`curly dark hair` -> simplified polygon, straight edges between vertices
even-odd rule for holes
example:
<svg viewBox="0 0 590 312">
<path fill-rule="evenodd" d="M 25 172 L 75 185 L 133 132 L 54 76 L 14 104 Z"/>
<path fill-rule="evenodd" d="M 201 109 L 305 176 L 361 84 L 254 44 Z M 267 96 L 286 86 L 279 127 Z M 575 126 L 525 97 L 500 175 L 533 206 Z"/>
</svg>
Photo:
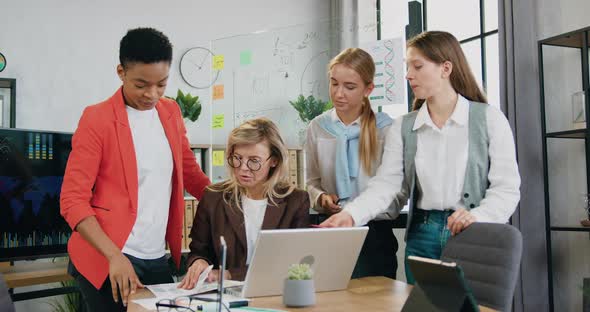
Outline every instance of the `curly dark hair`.
<svg viewBox="0 0 590 312">
<path fill-rule="evenodd" d="M 172 45 L 169 40 L 168 37 L 161 32 L 153 28 L 136 28 L 134 29 L 130 29 L 125 36 L 121 39 L 120 44 L 119 56 L 120 64 L 124 67 L 131 63 L 136 63 L 138 62 L 148 64 L 160 62 L 166 62 L 171 63 L 172 59 Z"/>
</svg>

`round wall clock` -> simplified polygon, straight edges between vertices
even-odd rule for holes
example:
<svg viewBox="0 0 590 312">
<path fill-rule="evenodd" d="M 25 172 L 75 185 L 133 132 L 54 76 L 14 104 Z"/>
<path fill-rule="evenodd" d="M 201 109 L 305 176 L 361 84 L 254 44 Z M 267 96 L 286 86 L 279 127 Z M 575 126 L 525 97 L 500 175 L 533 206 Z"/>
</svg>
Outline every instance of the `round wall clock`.
<svg viewBox="0 0 590 312">
<path fill-rule="evenodd" d="M 0 54 L 0 72 L 2 72 L 6 67 L 6 60 L 5 56 L 1 53 Z"/>
<path fill-rule="evenodd" d="M 181 76 L 186 83 L 195 88 L 202 89 L 208 88 L 215 83 L 219 75 L 219 70 L 213 69 L 212 65 L 214 53 L 205 47 L 195 47 L 186 51 L 182 56 L 180 60 L 180 72 Z"/>
</svg>

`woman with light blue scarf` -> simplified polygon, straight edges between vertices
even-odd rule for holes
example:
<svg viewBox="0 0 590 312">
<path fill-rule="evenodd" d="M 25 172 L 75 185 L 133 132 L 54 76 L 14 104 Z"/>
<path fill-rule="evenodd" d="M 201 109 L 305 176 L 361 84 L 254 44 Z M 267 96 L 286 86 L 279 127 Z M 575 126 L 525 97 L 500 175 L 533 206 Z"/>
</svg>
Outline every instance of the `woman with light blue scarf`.
<svg viewBox="0 0 590 312">
<path fill-rule="evenodd" d="M 344 203 L 352 200 L 366 188 L 368 180 L 374 175 L 381 162 L 385 136 L 392 124 L 392 119 L 384 113 L 375 114 L 371 108 L 368 97 L 374 88 L 373 79 L 375 72 L 375 67 L 372 57 L 366 52 L 357 48 L 351 48 L 343 51 L 332 60 L 329 65 L 330 95 L 334 108 L 315 118 L 310 124 L 307 131 L 307 139 L 305 147 L 306 157 L 307 188 L 316 211 L 330 215 L 339 212 Z M 360 254 L 352 278 L 368 276 L 386 276 L 395 279 L 397 267 L 396 253 L 398 246 L 392 231 L 393 220 L 397 217 L 396 210 L 391 209 L 380 214 L 368 222 L 369 230 Z"/>
<path fill-rule="evenodd" d="M 506 223 L 517 207 L 520 196 L 520 180 L 513 136 L 507 119 L 499 109 L 489 105 L 470 68 L 458 40 L 449 32 L 427 31 L 408 41 L 406 57 L 407 69 L 406 77 L 415 97 L 413 111 L 396 119 L 387 136 L 383 162 L 363 193 L 347 204 L 341 212 L 332 216 L 320 226 L 327 227 L 344 227 L 363 224 L 389 207 L 393 203 L 399 210 L 409 200 L 405 255 L 439 259 L 450 237 L 458 234 L 476 222 L 497 223 Z M 407 283 L 414 284 L 413 273 L 406 268 Z M 475 253 L 480 252 L 476 247 L 470 246 Z"/>
</svg>

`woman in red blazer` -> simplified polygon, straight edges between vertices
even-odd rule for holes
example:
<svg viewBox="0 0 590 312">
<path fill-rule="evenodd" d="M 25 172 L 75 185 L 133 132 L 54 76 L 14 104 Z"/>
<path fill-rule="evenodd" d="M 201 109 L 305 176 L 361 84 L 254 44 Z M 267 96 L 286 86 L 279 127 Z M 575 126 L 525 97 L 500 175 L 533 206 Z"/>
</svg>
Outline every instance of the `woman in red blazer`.
<svg viewBox="0 0 590 312">
<path fill-rule="evenodd" d="M 61 193 L 61 213 L 74 231 L 67 245 L 71 263 L 71 271 L 78 281 L 89 311 L 110 311 L 124 309 L 128 296 L 144 284 L 173 282 L 164 255 L 165 240 L 168 244 L 177 267 L 180 260 L 184 205 L 183 193 L 184 187 L 199 200 L 210 181 L 200 169 L 190 148 L 179 107 L 174 101 L 163 98 L 172 56 L 172 47 L 164 34 L 148 27 L 130 30 L 120 43 L 120 65 L 116 68 L 123 85 L 110 99 L 88 107 L 84 111 L 72 140 L 72 151 L 69 157 Z M 152 221 L 146 221 L 146 217 L 153 217 Z"/>
</svg>

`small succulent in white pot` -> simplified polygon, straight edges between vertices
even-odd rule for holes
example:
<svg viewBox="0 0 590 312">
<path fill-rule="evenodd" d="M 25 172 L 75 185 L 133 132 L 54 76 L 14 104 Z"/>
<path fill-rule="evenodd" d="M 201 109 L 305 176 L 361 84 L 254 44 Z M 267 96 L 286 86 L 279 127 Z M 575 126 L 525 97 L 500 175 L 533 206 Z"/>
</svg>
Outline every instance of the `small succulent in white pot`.
<svg viewBox="0 0 590 312">
<path fill-rule="evenodd" d="M 293 307 L 303 307 L 315 304 L 315 290 L 313 276 L 313 272 L 309 264 L 294 264 L 289 267 L 288 276 L 285 280 L 283 292 L 283 302 L 286 306 Z"/>
</svg>

